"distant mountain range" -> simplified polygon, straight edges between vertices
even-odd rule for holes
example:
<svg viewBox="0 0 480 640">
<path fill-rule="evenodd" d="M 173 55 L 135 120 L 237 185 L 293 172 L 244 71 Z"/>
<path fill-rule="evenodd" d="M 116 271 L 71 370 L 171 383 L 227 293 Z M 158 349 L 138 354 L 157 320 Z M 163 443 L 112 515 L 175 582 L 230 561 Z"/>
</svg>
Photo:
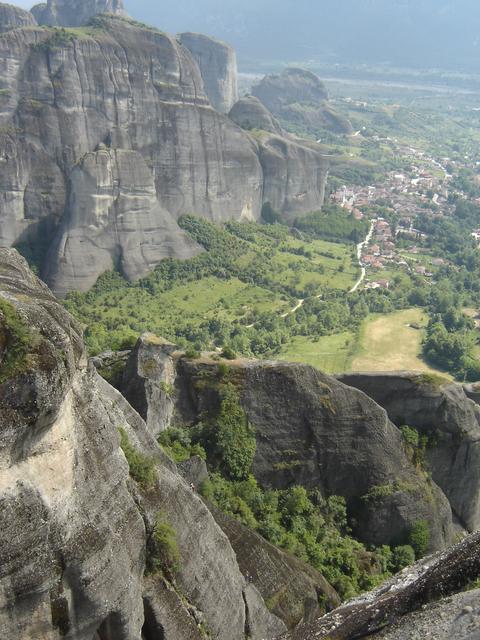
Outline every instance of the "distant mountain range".
<svg viewBox="0 0 480 640">
<path fill-rule="evenodd" d="M 154 3 L 150 0 L 126 0 L 127 8 L 134 17 L 173 32 L 189 30 L 204 32 L 228 41 L 236 47 L 242 62 L 261 60 L 295 61 L 316 60 L 323 62 L 351 62 L 371 64 L 385 63 L 390 65 L 406 67 L 480 71 L 480 3 L 476 0 L 244 0 L 241 4 L 236 0 L 184 0 L 178 3 Z"/>
</svg>

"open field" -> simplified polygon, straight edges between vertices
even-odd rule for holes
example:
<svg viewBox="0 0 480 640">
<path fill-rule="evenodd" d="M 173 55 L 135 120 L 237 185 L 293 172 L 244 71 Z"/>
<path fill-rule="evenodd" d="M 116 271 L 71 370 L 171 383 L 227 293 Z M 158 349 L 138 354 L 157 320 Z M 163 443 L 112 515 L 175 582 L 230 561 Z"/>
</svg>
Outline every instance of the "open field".
<svg viewBox="0 0 480 640">
<path fill-rule="evenodd" d="M 315 341 L 310 338 L 301 336 L 293 338 L 291 342 L 277 357 L 280 359 L 293 362 L 301 362 L 315 367 L 327 373 L 339 373 L 347 370 L 352 354 L 352 350 L 355 344 L 355 337 L 353 333 L 348 332 L 322 337 Z"/>
<path fill-rule="evenodd" d="M 356 355 L 351 363 L 350 370 L 355 371 L 375 371 L 416 370 L 430 372 L 439 372 L 426 364 L 421 358 L 421 344 L 424 334 L 424 330 L 411 327 L 411 323 L 417 324 L 421 327 L 425 327 L 427 320 L 427 315 L 422 309 L 413 308 L 379 316 L 372 316 L 365 321 L 361 327 Z"/>
</svg>

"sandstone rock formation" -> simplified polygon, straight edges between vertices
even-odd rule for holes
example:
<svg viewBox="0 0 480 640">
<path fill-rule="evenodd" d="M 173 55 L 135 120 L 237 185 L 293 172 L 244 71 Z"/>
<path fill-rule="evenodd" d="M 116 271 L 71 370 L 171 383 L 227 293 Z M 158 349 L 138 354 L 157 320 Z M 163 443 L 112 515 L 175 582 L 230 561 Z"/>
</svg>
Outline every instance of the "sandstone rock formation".
<svg viewBox="0 0 480 640">
<path fill-rule="evenodd" d="M 343 382 L 364 392 L 386 410 L 390 419 L 398 426 L 407 425 L 416 429 L 428 438 L 426 445 L 426 462 L 434 480 L 448 497 L 454 513 L 464 528 L 470 531 L 478 530 L 480 524 L 480 407 L 467 397 L 461 385 L 426 375 L 405 372 L 398 373 L 347 374 L 340 377 Z"/>
<path fill-rule="evenodd" d="M 294 216 L 322 206 L 328 163 L 317 147 L 279 138 L 271 143 L 251 136 L 212 108 L 204 92 L 200 71 L 190 52 L 172 37 L 113 16 L 99 16 L 94 27 L 78 30 L 18 29 L 0 35 L 0 246 L 18 246 L 34 255 L 42 274 L 60 295 L 68 289 L 86 289 L 104 271 L 119 265 L 129 277 L 138 277 L 164 256 L 187 257 L 193 249 L 174 222 L 184 213 L 202 216 L 214 221 L 259 219 L 264 200 Z"/>
<path fill-rule="evenodd" d="M 35 19 L 31 13 L 20 8 L 9 4 L 0 3 L 0 33 L 2 33 L 17 28 L 33 26 L 37 24 Z"/>
<path fill-rule="evenodd" d="M 322 128 L 330 130 L 336 133 L 350 134 L 353 130 L 349 121 L 334 110 L 328 102 L 328 93 L 323 83 L 314 73 L 303 69 L 291 68 L 286 68 L 280 75 L 268 75 L 252 88 L 252 94 L 258 98 L 275 116 L 313 129 Z"/>
<path fill-rule="evenodd" d="M 441 490 L 417 470 L 407 455 L 400 432 L 388 419 L 385 411 L 363 393 L 348 387 L 310 367 L 276 362 L 240 361 L 231 365 L 247 417 L 257 433 L 257 448 L 253 466 L 253 473 L 261 485 L 278 488 L 299 484 L 309 488 L 317 488 L 325 495 L 340 495 L 346 498 L 350 514 L 357 521 L 356 534 L 366 542 L 376 544 L 398 544 L 417 520 L 428 520 L 430 527 L 430 550 L 443 549 L 453 538 L 452 516 L 448 502 Z M 169 345 L 155 344 L 155 340 L 142 339 L 132 353 L 124 375 L 122 388 L 134 406 L 148 422 L 152 432 L 157 433 L 168 426 L 171 421 L 181 424 L 194 424 L 216 405 L 215 384 L 219 365 L 208 359 L 194 361 L 184 358 Z M 165 379 L 170 390 L 167 399 Z"/>
<path fill-rule="evenodd" d="M 106 13 L 121 15 L 126 15 L 123 0 L 46 0 L 48 1 L 34 6 L 31 11 L 37 20 L 39 24 L 44 25 L 70 27 L 85 25 L 93 17 L 99 14 Z"/>
<path fill-rule="evenodd" d="M 199 66 L 203 80 L 205 91 L 213 107 L 221 113 L 227 113 L 238 99 L 236 54 L 233 48 L 225 43 L 204 35 L 196 33 L 181 33 L 178 37 L 181 44 L 188 49 Z"/>
<path fill-rule="evenodd" d="M 0 254 L 0 522 L 2 541 L 0 548 L 0 637 L 54 640 L 61 636 L 75 640 L 138 640 L 159 637 L 169 640 L 200 637 L 199 624 L 215 638 L 229 640 L 277 636 L 286 626 L 268 611 L 261 597 L 246 584 L 228 540 L 200 498 L 192 492 L 146 428 L 145 423 L 120 394 L 88 366 L 78 326 L 47 289 L 28 269 L 25 261 L 13 250 L 1 249 Z M 173 527 L 181 555 L 177 575 L 144 574 L 154 524 L 160 513 Z M 122 427 L 132 446 L 153 465 L 152 483 L 147 488 L 129 478 L 128 464 L 120 445 L 118 428 Z"/>
<path fill-rule="evenodd" d="M 459 595 L 454 598 L 447 597 L 457 593 L 480 575 L 480 534 L 476 533 L 444 552 L 428 558 L 406 569 L 373 592 L 350 601 L 313 623 L 300 626 L 291 633 L 283 635 L 279 640 L 351 640 L 355 638 L 379 638 L 387 640 L 417 640 L 421 639 L 444 640 L 451 638 L 462 640 L 472 640 L 477 637 L 479 627 L 478 616 L 478 590 Z M 439 600 L 436 604 L 418 611 L 421 606 Z M 459 603 L 465 603 L 466 608 L 459 612 Z"/>
</svg>

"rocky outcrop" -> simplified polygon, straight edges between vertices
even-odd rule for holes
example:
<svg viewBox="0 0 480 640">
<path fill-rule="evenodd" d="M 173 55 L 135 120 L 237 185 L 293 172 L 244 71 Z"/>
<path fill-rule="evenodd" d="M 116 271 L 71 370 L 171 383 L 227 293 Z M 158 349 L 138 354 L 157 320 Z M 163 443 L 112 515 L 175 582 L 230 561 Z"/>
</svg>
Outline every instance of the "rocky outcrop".
<svg viewBox="0 0 480 640">
<path fill-rule="evenodd" d="M 276 117 L 310 128 L 317 129 L 322 128 L 330 130 L 336 133 L 350 134 L 353 130 L 349 121 L 334 110 L 328 101 L 328 93 L 325 86 L 315 74 L 307 70 L 294 68 L 288 68 L 278 75 L 267 75 L 257 84 L 252 87 L 252 94 L 258 98 Z"/>
<path fill-rule="evenodd" d="M 343 382 L 364 392 L 386 410 L 390 419 L 398 426 L 407 425 L 416 429 L 427 438 L 425 455 L 427 467 L 431 472 L 433 480 L 442 488 L 462 526 L 472 532 L 480 527 L 480 407 L 467 397 L 462 386 L 434 376 L 405 372 L 398 373 L 347 374 L 340 377 Z"/>
<path fill-rule="evenodd" d="M 253 638 L 274 637 L 282 623 L 267 610 L 260 595 L 252 596 L 239 568 L 232 547 L 200 498 L 193 493 L 152 437 L 143 421 L 121 395 L 88 366 L 78 326 L 41 282 L 30 273 L 25 262 L 15 251 L 4 249 L 0 251 L 0 521 L 2 536 L 0 548 L 0 637 L 54 640 L 60 636 L 75 640 L 134 640 L 157 637 L 173 640 L 199 637 L 200 625 L 215 639 L 244 640 L 249 629 Z M 181 556 L 177 573 L 162 577 L 156 573 L 143 574 L 151 551 L 151 535 L 159 515 L 173 528 Z M 129 478 L 129 466 L 120 446 L 118 427 L 152 471 L 148 486 Z"/>
<path fill-rule="evenodd" d="M 232 47 L 225 43 L 204 35 L 196 33 L 181 33 L 178 37 L 181 44 L 188 49 L 199 66 L 203 80 L 205 91 L 213 107 L 221 113 L 228 113 L 238 98 L 236 53 Z"/>
<path fill-rule="evenodd" d="M 33 26 L 37 24 L 35 19 L 31 13 L 20 8 L 9 4 L 0 3 L 0 33 L 8 31 L 12 29 Z"/>
<path fill-rule="evenodd" d="M 237 101 L 231 109 L 228 115 L 233 121 L 245 130 L 251 130 L 255 129 L 281 135 L 282 131 L 281 127 L 272 115 L 259 99 L 254 96 L 246 96 Z"/>
<path fill-rule="evenodd" d="M 340 604 L 339 596 L 320 573 L 300 560 L 285 553 L 248 528 L 209 505 L 215 519 L 229 539 L 236 554 L 242 572 L 258 590 L 269 605 L 271 612 L 283 621 L 289 629 L 293 629 L 301 622 L 311 622 Z"/>
<path fill-rule="evenodd" d="M 152 174 L 139 152 L 104 148 L 86 155 L 72 170 L 70 176 L 69 195 L 66 214 L 48 257 L 44 275 L 58 295 L 63 295 L 73 289 L 87 290 L 94 285 L 100 273 L 110 270 L 114 266 L 130 281 L 146 275 L 164 258 L 173 257 L 184 259 L 191 257 L 201 250 L 178 225 L 172 216 L 158 201 Z"/>
<path fill-rule="evenodd" d="M 263 200 L 271 204 L 274 210 L 281 212 L 287 221 L 293 223 L 302 211 L 310 211 L 319 210 L 324 203 L 326 186 L 329 169 L 329 160 L 319 153 L 317 145 L 291 136 L 267 135 L 260 133 L 259 155 L 264 177 Z"/>
<path fill-rule="evenodd" d="M 0 37 L 0 246 L 16 246 L 36 259 L 40 272 L 59 295 L 70 289 L 87 289 L 104 270 L 120 267 L 128 277 L 139 277 L 165 256 L 187 257 L 195 251 L 175 223 L 181 215 L 194 213 L 215 222 L 259 219 L 266 193 L 275 207 L 296 215 L 321 207 L 327 171 L 326 159 L 317 148 L 277 137 L 274 143 L 253 137 L 210 106 L 199 69 L 188 50 L 167 34 L 112 16 L 99 16 L 93 26 L 77 31 L 33 28 L 10 31 Z"/>
<path fill-rule="evenodd" d="M 457 593 L 480 575 L 480 534 L 476 533 L 446 551 L 409 567 L 374 591 L 351 601 L 313 623 L 300 626 L 290 634 L 283 635 L 279 640 L 351 640 L 355 638 L 380 638 L 400 640 L 412 640 L 428 638 L 439 640 L 450 638 L 469 639 L 476 637 L 475 631 L 478 627 L 478 591 L 459 595 L 451 600 L 447 597 Z M 465 602 L 467 608 L 459 612 L 458 607 L 460 602 Z M 441 598 L 439 602 L 426 608 L 421 607 Z"/>
<path fill-rule="evenodd" d="M 261 485 L 282 489 L 296 484 L 318 489 L 325 495 L 340 495 L 346 498 L 350 515 L 356 523 L 355 532 L 362 540 L 377 545 L 402 543 L 414 522 L 427 520 L 430 527 L 430 550 L 443 549 L 453 538 L 451 508 L 441 490 L 414 466 L 404 446 L 401 433 L 388 419 L 385 411 L 363 393 L 348 387 L 310 367 L 277 362 L 239 361 L 229 365 L 240 392 L 242 405 L 250 424 L 256 429 L 257 447 L 252 471 Z M 123 389 L 136 389 L 128 397 L 144 418 L 152 417 L 151 430 L 156 433 L 173 423 L 194 424 L 214 409 L 218 400 L 216 389 L 219 372 L 218 363 L 206 358 L 199 361 L 187 359 L 172 349 L 151 343 L 145 346 L 141 340 L 132 355 L 123 380 Z M 153 406 L 164 407 L 165 377 L 167 370 L 170 384 L 169 410 L 152 411 Z"/>
<path fill-rule="evenodd" d="M 123 0 L 46 0 L 48 1 L 34 6 L 31 11 L 37 20 L 39 24 L 44 25 L 68 27 L 72 27 L 84 25 L 93 17 L 99 14 L 108 13 L 126 16 Z"/>
<path fill-rule="evenodd" d="M 130 403 L 138 411 L 145 421 L 150 432 L 156 436 L 170 426 L 175 408 L 174 395 L 175 391 L 176 371 L 172 357 L 177 350 L 176 346 L 151 334 L 144 334 L 139 339 L 127 362 L 120 388 L 121 392 Z"/>
</svg>

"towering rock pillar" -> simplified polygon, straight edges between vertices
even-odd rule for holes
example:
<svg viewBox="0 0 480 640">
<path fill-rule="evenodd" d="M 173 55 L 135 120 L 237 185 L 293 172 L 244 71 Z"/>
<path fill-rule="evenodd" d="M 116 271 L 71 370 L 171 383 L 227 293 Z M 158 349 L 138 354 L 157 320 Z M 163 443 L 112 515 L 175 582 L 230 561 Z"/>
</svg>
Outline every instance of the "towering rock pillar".
<svg viewBox="0 0 480 640">
<path fill-rule="evenodd" d="M 123 0 L 49 0 L 45 3 L 39 4 L 33 7 L 31 11 L 35 17 L 39 24 L 55 26 L 73 27 L 83 25 L 87 23 L 91 17 L 103 13 L 110 13 L 120 15 L 127 15 L 124 9 Z"/>
<path fill-rule="evenodd" d="M 201 34 L 191 33 L 183 33 L 178 36 L 180 43 L 189 50 L 199 66 L 204 83 L 205 91 L 213 107 L 221 113 L 228 113 L 238 99 L 237 74 L 237 68 L 236 55 L 234 49 L 225 43 Z"/>
</svg>

